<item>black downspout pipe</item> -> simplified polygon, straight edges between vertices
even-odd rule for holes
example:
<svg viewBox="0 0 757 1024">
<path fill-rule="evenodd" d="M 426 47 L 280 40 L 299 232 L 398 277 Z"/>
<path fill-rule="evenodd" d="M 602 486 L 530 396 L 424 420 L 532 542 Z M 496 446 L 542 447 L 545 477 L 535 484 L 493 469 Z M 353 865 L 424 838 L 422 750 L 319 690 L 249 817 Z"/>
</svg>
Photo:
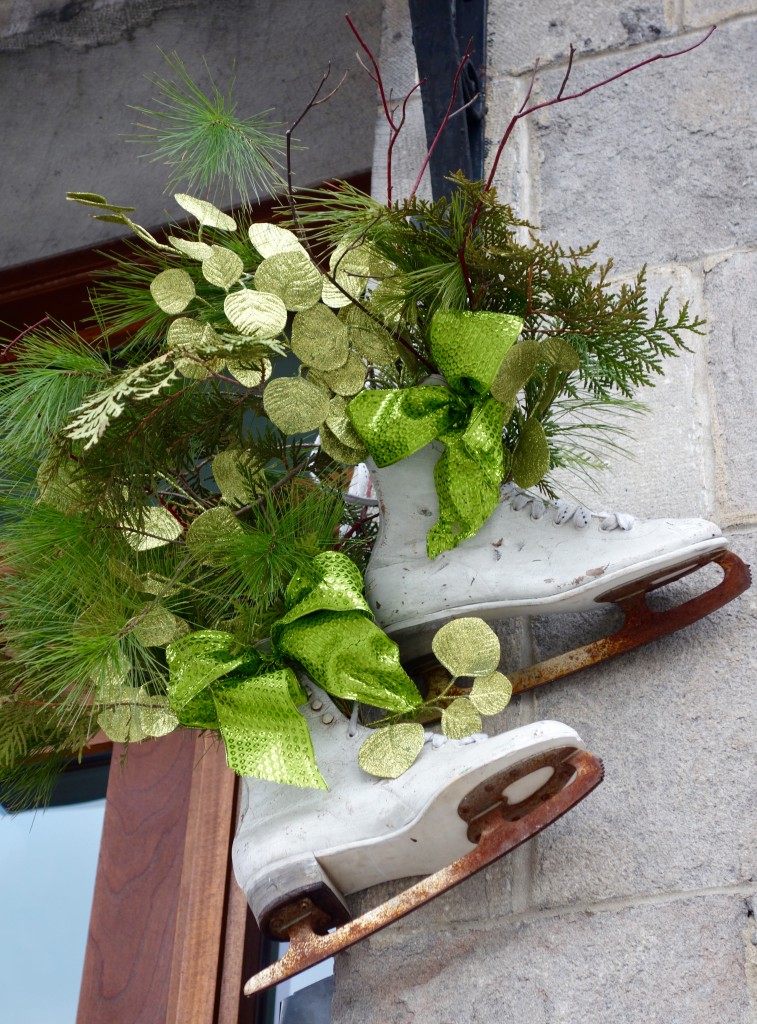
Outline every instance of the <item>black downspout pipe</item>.
<svg viewBox="0 0 757 1024">
<path fill-rule="evenodd" d="M 486 38 L 487 0 L 409 0 L 414 45 L 420 80 L 426 79 L 421 89 L 427 145 L 430 146 L 447 111 L 455 75 L 468 41 L 472 39 L 472 59 L 468 60 L 461 75 L 454 109 L 458 110 L 476 96 L 471 106 L 451 120 L 438 142 L 430 162 L 431 185 L 434 199 L 450 195 L 453 186 L 446 179 L 451 172 L 459 170 L 471 180 L 480 180 L 484 174 L 484 123 L 485 101 L 483 87 Z"/>
</svg>

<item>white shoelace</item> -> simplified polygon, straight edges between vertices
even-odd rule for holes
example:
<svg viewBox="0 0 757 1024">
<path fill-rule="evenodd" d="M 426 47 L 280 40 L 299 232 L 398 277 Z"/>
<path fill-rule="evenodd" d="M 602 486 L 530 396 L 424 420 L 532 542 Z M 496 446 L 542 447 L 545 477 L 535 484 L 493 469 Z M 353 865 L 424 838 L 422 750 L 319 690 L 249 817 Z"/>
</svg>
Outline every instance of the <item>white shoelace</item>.
<svg viewBox="0 0 757 1024">
<path fill-rule="evenodd" d="M 457 746 L 467 745 L 488 740 L 488 734 L 484 733 L 475 733 L 457 740 L 451 740 L 445 735 L 426 730 L 424 733 L 424 744 L 430 744 L 433 749 L 438 749 L 450 742 Z"/>
<path fill-rule="evenodd" d="M 593 516 L 601 520 L 599 530 L 608 531 L 618 529 L 627 531 L 633 528 L 635 520 L 631 514 L 616 512 L 607 512 L 593 513 L 583 506 L 560 499 L 554 502 L 529 493 L 511 482 L 503 485 L 501 493 L 502 500 L 509 503 L 512 509 L 517 512 L 525 509 L 529 510 L 531 519 L 540 520 L 548 511 L 552 511 L 552 521 L 559 526 L 572 522 L 575 527 L 581 529 L 588 527 Z"/>
</svg>

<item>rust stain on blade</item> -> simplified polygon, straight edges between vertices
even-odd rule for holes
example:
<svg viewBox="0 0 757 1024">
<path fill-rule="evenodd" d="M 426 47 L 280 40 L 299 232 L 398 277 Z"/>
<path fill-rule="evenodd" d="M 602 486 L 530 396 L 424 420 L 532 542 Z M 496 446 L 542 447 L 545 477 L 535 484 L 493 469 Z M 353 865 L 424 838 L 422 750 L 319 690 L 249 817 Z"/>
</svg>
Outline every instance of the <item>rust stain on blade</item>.
<svg viewBox="0 0 757 1024">
<path fill-rule="evenodd" d="M 282 959 L 251 978 L 243 988 L 246 995 L 258 993 L 330 957 L 389 925 L 453 887 L 528 840 L 563 815 L 602 782 L 603 770 L 601 761 L 585 751 L 571 750 L 566 758 L 563 749 L 563 762 L 573 776 L 568 785 L 533 808 L 529 804 L 521 818 L 513 819 L 501 810 L 506 804 L 500 803 L 475 817 L 473 824 L 480 833 L 480 839 L 474 850 L 371 911 L 325 935 L 316 934 L 316 929 L 322 927 L 321 912 L 306 898 L 292 905 L 289 929 L 290 948 Z"/>
</svg>

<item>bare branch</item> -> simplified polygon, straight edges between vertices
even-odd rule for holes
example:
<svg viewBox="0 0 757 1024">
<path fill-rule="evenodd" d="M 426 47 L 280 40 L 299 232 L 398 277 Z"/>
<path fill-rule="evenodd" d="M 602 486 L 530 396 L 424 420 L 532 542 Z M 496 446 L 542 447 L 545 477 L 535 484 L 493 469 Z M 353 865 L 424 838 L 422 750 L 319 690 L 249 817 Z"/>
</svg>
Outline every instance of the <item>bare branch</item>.
<svg viewBox="0 0 757 1024">
<path fill-rule="evenodd" d="M 519 113 L 522 113 L 527 106 L 533 90 L 536 78 L 540 63 L 540 58 L 537 57 L 534 64 L 525 98 L 519 109 Z"/>
<path fill-rule="evenodd" d="M 312 108 L 330 100 L 341 87 L 349 74 L 346 70 L 339 83 L 325 96 L 318 99 L 319 94 L 331 74 L 331 65 L 329 61 L 327 68 L 307 105 L 298 117 L 288 128 L 285 134 L 286 146 L 287 198 L 294 225 L 302 243 L 310 251 L 307 236 L 299 220 L 294 198 L 291 143 L 293 132 Z"/>
<path fill-rule="evenodd" d="M 362 68 L 375 84 L 379 85 L 379 81 L 374 72 L 369 69 L 361 55 L 357 52 L 355 55 Z"/>
<path fill-rule="evenodd" d="M 391 107 L 391 92 L 388 98 L 382 76 L 375 57 L 357 30 L 349 15 L 345 15 L 348 24 L 361 47 L 367 55 L 373 68 L 373 73 L 368 69 L 358 54 L 358 60 L 378 87 L 385 118 L 389 127 L 390 137 L 387 149 L 387 206 L 392 207 L 392 161 L 393 149 L 397 138 L 405 123 L 407 103 L 413 93 L 419 88 L 422 83 L 416 84 L 406 95 L 401 105 L 402 113 L 399 125 L 395 120 L 395 115 L 399 105 Z"/>
<path fill-rule="evenodd" d="M 368 57 L 373 67 L 376 78 L 375 81 L 378 86 L 385 116 L 391 128 L 395 128 L 394 123 L 390 112 L 381 74 L 376 59 L 356 28 L 348 13 L 345 17 L 348 24 L 359 44 Z"/>
<path fill-rule="evenodd" d="M 460 114 L 472 106 L 481 96 L 481 92 L 476 92 L 466 103 L 461 106 L 450 115 L 449 120 L 450 122 Z"/>
</svg>

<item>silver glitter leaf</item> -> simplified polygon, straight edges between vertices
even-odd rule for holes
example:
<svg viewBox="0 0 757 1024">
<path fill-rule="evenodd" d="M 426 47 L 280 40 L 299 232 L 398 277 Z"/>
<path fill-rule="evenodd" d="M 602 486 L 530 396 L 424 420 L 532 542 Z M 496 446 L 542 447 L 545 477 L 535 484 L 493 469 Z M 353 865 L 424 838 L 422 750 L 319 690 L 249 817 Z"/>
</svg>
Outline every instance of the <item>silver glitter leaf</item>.
<svg viewBox="0 0 757 1024">
<path fill-rule="evenodd" d="M 487 676 L 476 678 L 470 693 L 469 698 L 477 711 L 484 715 L 492 715 L 500 713 L 508 704 L 512 695 L 512 686 L 508 678 L 496 670 Z"/>
<path fill-rule="evenodd" d="M 183 350 L 198 354 L 212 355 L 224 348 L 220 337 L 211 325 L 202 323 L 185 317 L 178 317 L 169 326 L 167 333 L 167 342 L 171 348 Z"/>
<path fill-rule="evenodd" d="M 366 367 L 362 359 L 353 352 L 349 356 L 344 366 L 330 371 L 310 371 L 308 377 L 317 383 L 324 385 L 336 394 L 346 397 L 352 397 L 362 390 L 365 382 L 366 372 Z"/>
<path fill-rule="evenodd" d="M 136 639 L 145 646 L 151 646 L 164 647 L 190 632 L 190 626 L 186 621 L 172 613 L 164 606 L 156 602 L 149 606 L 141 618 L 138 612 L 132 632 Z"/>
<path fill-rule="evenodd" d="M 241 360 L 237 361 L 227 361 L 226 365 L 228 370 L 236 380 L 246 387 L 255 388 L 265 379 L 270 379 L 272 368 L 270 360 L 263 358 L 256 362 L 252 361 L 246 362 Z"/>
<path fill-rule="evenodd" d="M 162 272 L 155 277 L 150 285 L 150 291 L 155 302 L 161 310 L 172 315 L 182 312 L 195 297 L 196 293 L 194 284 L 191 277 L 186 271 L 179 269 L 170 269 Z"/>
<path fill-rule="evenodd" d="M 201 225 L 210 227 L 225 231 L 234 231 L 237 227 L 235 220 L 210 203 L 184 194 L 175 194 L 174 198 L 177 204 L 197 219 Z"/>
<path fill-rule="evenodd" d="M 253 245 L 264 259 L 282 252 L 300 252 L 307 256 L 307 252 L 293 232 L 274 224 L 265 222 L 250 225 L 248 232 L 249 238 Z"/>
<path fill-rule="evenodd" d="M 249 452 L 244 451 L 237 447 L 232 447 L 217 454 L 212 461 L 212 470 L 213 476 L 225 501 L 232 505 L 240 506 L 247 503 L 251 499 L 250 478 L 255 477 L 260 477 L 262 473 L 261 467 Z"/>
<path fill-rule="evenodd" d="M 442 733 L 450 739 L 462 739 L 482 730 L 482 722 L 479 714 L 470 699 L 463 697 L 455 700 L 442 712 L 441 721 Z"/>
<path fill-rule="evenodd" d="M 321 274 L 306 253 L 297 251 L 285 251 L 264 259 L 255 272 L 254 285 L 259 292 L 276 294 L 288 310 L 299 311 L 308 309 L 320 300 L 323 279 Z"/>
<path fill-rule="evenodd" d="M 231 510 L 224 506 L 217 506 L 202 513 L 190 526 L 186 538 L 187 550 L 196 559 L 204 564 L 214 566 L 224 566 L 229 564 L 231 560 L 228 553 L 229 542 L 244 533 L 243 528 Z"/>
<path fill-rule="evenodd" d="M 277 337 L 283 331 L 287 321 L 287 308 L 277 295 L 245 289 L 228 294 L 224 302 L 224 311 L 231 324 L 243 334 L 253 339 L 265 339 Z"/>
<path fill-rule="evenodd" d="M 346 325 L 349 344 L 358 354 L 374 366 L 382 366 L 393 362 L 397 355 L 396 345 L 391 336 L 385 329 L 353 303 L 340 309 L 338 317 Z"/>
<path fill-rule="evenodd" d="M 117 706 L 101 711 L 97 720 L 99 725 L 111 740 L 122 743 L 139 742 L 145 739 L 166 735 L 178 727 L 178 718 L 171 709 L 167 698 L 149 694 L 144 687 L 136 688 L 125 688 L 120 696 L 121 702 Z"/>
<path fill-rule="evenodd" d="M 496 670 L 500 659 L 500 643 L 496 634 L 482 619 L 474 617 L 464 617 L 453 620 L 440 628 L 435 635 L 432 642 L 432 650 L 437 659 L 454 677 L 467 676 L 487 676 Z"/>
<path fill-rule="evenodd" d="M 124 532 L 124 537 L 128 544 L 136 551 L 144 551 L 163 546 L 181 536 L 182 532 L 182 526 L 169 511 L 162 507 L 155 506 L 145 509 L 140 523 L 136 517 L 126 517 L 119 525 Z"/>
<path fill-rule="evenodd" d="M 212 247 L 206 243 L 181 238 L 174 236 L 168 236 L 168 241 L 176 250 L 189 257 L 201 261 L 208 259 L 212 254 Z"/>
<path fill-rule="evenodd" d="M 299 377 L 290 378 L 283 377 L 271 380 L 264 391 L 263 402 L 265 411 L 271 421 L 284 433 L 288 435 L 308 432 L 317 429 L 329 414 L 329 396 L 327 392 L 310 381 Z"/>
<path fill-rule="evenodd" d="M 293 321 L 291 335 L 291 349 L 305 365 L 324 371 L 334 370 L 345 365 L 349 355 L 349 345 L 347 329 L 334 312 L 321 302 L 296 314 Z"/>
<path fill-rule="evenodd" d="M 424 727 L 417 723 L 401 723 L 376 730 L 362 745 L 358 754 L 358 763 L 365 772 L 381 778 L 396 778 L 403 774 L 416 760 L 424 745 Z"/>
<path fill-rule="evenodd" d="M 347 445 L 333 432 L 327 424 L 323 422 L 319 429 L 321 447 L 330 457 L 344 465 L 351 466 L 358 465 L 366 459 L 368 453 L 364 447 Z"/>
<path fill-rule="evenodd" d="M 211 249 L 211 255 L 202 261 L 201 267 L 203 275 L 208 282 L 226 291 L 240 280 L 244 270 L 243 260 L 234 252 L 224 247 L 213 245 Z"/>
</svg>

